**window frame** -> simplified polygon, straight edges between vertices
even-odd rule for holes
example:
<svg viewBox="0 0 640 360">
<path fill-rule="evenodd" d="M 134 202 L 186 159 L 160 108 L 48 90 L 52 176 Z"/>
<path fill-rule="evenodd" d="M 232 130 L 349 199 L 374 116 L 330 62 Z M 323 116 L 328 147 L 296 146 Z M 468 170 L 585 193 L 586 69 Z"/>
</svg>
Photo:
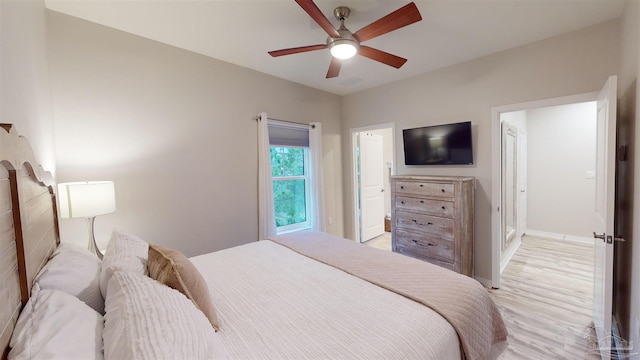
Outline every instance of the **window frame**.
<svg viewBox="0 0 640 360">
<path fill-rule="evenodd" d="M 276 223 L 276 234 L 283 234 L 311 228 L 312 211 L 311 202 L 310 154 L 310 148 L 302 146 L 270 145 L 270 150 L 273 148 L 298 148 L 303 149 L 303 163 L 304 175 L 280 176 L 273 176 L 273 164 L 271 164 L 272 170 L 271 174 L 272 184 L 272 188 L 273 190 L 275 181 L 304 180 L 305 196 L 305 215 L 306 220 L 302 222 L 279 226 Z M 275 190 L 274 193 L 273 203 L 275 211 L 276 204 Z"/>
</svg>

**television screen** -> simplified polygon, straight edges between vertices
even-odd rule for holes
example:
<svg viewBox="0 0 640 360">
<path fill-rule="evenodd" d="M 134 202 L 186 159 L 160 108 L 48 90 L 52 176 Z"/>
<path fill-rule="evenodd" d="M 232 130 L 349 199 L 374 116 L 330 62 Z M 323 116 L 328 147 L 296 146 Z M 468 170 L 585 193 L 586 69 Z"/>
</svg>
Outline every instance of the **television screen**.
<svg viewBox="0 0 640 360">
<path fill-rule="evenodd" d="M 473 164 L 472 139 L 471 122 L 456 123 L 408 129 L 404 129 L 403 133 L 405 160 L 405 165 L 466 165 Z"/>
</svg>

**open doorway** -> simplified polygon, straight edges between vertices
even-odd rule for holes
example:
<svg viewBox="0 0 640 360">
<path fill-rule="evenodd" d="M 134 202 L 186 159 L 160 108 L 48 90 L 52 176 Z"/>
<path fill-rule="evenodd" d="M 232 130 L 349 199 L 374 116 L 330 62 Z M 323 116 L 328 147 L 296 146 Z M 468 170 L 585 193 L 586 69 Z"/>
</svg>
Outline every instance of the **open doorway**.
<svg viewBox="0 0 640 360">
<path fill-rule="evenodd" d="M 533 237 L 593 244 L 590 225 L 593 220 L 593 205 L 595 201 L 596 136 L 597 105 L 595 101 L 583 102 L 544 107 L 501 113 L 501 173 L 502 212 L 501 261 L 501 272 L 505 268 L 525 237 Z"/>
<path fill-rule="evenodd" d="M 507 318 L 511 339 L 521 338 L 521 343 L 525 344 L 529 334 L 550 334 L 543 342 L 548 343 L 559 340 L 557 346 L 549 347 L 562 352 L 547 358 L 568 358 L 572 347 L 581 342 L 577 348 L 584 357 L 586 348 L 589 358 L 609 358 L 612 343 L 617 337 L 612 334 L 613 246 L 615 238 L 614 228 L 617 150 L 616 145 L 616 102 L 617 76 L 610 76 L 600 92 L 565 97 L 492 108 L 492 169 L 494 174 L 492 184 L 492 266 L 491 293 L 499 304 L 501 299 L 512 305 L 513 313 L 528 319 L 547 319 L 543 326 L 529 327 L 533 322 Z M 576 132 L 583 130 L 584 125 L 575 126 L 560 140 L 565 147 L 553 152 L 553 160 L 545 164 L 543 176 L 556 181 L 555 188 L 564 193 L 545 193 L 544 198 L 560 197 L 579 188 L 579 182 L 593 182 L 593 190 L 588 191 L 595 194 L 590 206 L 583 206 L 591 212 L 592 220 L 581 224 L 582 231 L 591 232 L 584 237 L 584 243 L 564 237 L 562 239 L 544 238 L 552 249 L 550 253 L 539 255 L 544 249 L 527 249 L 524 242 L 501 274 L 501 244 L 503 232 L 502 215 L 503 207 L 501 146 L 502 134 L 501 114 L 521 110 L 529 111 L 562 105 L 594 102 L 595 114 L 595 166 L 592 170 L 584 168 L 567 184 L 562 183 L 564 177 L 558 174 L 564 168 L 572 168 L 577 159 L 573 157 L 560 161 L 564 152 L 574 139 Z M 528 127 L 527 208 L 527 229 L 533 227 L 531 213 L 532 208 L 531 201 L 536 197 L 532 193 L 532 130 Z M 581 245 L 591 250 L 582 257 L 582 262 L 572 264 L 568 261 L 574 256 L 567 256 L 568 250 L 556 248 L 563 244 Z M 577 213 L 566 213 L 548 204 L 544 212 L 559 221 L 570 222 Z M 552 122 L 553 129 L 543 134 L 544 139 L 556 135 L 557 122 Z M 528 349 L 518 349 L 522 353 L 529 353 Z M 543 243 L 535 238 L 533 244 Z"/>
<path fill-rule="evenodd" d="M 390 123 L 366 128 L 351 129 L 353 167 L 352 176 L 354 187 L 354 232 L 357 242 L 366 242 L 373 246 L 391 250 L 390 221 L 388 217 L 391 211 L 391 195 L 389 177 L 395 172 L 394 135 L 394 124 Z"/>
<path fill-rule="evenodd" d="M 496 114 L 495 138 L 499 152 L 497 181 L 499 185 L 497 208 L 499 237 L 493 240 L 498 252 L 499 284 L 490 292 L 494 298 L 510 303 L 510 310 L 524 318 L 553 320 L 553 324 L 525 326 L 521 320 L 507 319 L 511 338 L 517 343 L 527 344 L 529 334 L 548 330 L 558 340 L 548 358 L 569 358 L 574 350 L 588 359 L 598 359 L 597 346 L 590 341 L 595 338 L 593 324 L 595 243 L 591 235 L 596 195 L 596 162 L 598 106 L 595 99 L 566 99 L 573 100 L 558 104 L 540 102 L 509 111 L 501 111 Z M 523 353 L 530 352 L 526 345 L 517 350 Z"/>
<path fill-rule="evenodd" d="M 593 104 L 598 96 L 598 92 L 577 95 L 498 107 L 493 109 L 492 138 L 492 154 L 494 179 L 492 183 L 492 201 L 495 206 L 492 218 L 492 272 L 491 287 L 500 288 L 500 275 L 519 246 L 521 237 L 526 234 L 589 242 L 594 242 L 588 237 L 590 226 L 579 220 L 571 223 L 571 229 L 559 228 L 557 223 L 562 221 L 562 216 L 553 216 L 557 210 L 544 202 L 549 199 L 561 201 L 563 193 L 575 192 L 577 181 L 588 187 L 593 168 L 572 171 L 576 173 L 567 179 L 564 173 L 567 167 L 575 169 L 573 161 L 562 161 L 561 157 L 576 149 L 566 149 L 575 138 L 572 134 L 567 135 L 567 131 L 576 130 L 569 122 L 562 126 L 570 128 L 560 131 L 562 112 L 577 104 Z M 507 219 L 515 230 L 514 240 L 510 242 L 504 237 L 509 233 L 505 227 Z M 560 120 L 544 120 L 546 111 L 560 114 Z M 547 182 L 537 182 L 535 190 L 531 188 L 530 178 L 544 178 Z M 502 134 L 509 133 L 514 134 L 512 143 Z M 581 204 L 594 201 L 583 196 Z M 586 205 L 581 210 L 592 211 L 593 207 Z M 532 211 L 542 215 L 542 219 L 538 217 L 532 217 Z M 592 109 L 594 118 L 598 110 L 593 105 Z M 539 160 L 531 159 L 534 150 Z M 511 152 L 509 156 L 503 152 L 503 148 Z M 508 123 L 511 130 L 507 130 L 503 123 Z M 504 168 L 505 162 L 509 162 L 510 168 Z M 530 173 L 535 166 L 537 174 Z M 536 121 L 534 128 L 528 125 Z M 566 180 L 575 181 L 567 185 Z M 579 226 L 582 233 L 576 233 Z M 558 150 L 558 145 L 566 147 Z M 595 160 L 595 152 L 590 159 Z M 551 146 L 551 140 L 557 145 Z M 553 160 L 544 162 L 544 158 Z M 555 182 L 555 187 L 549 186 Z"/>
</svg>

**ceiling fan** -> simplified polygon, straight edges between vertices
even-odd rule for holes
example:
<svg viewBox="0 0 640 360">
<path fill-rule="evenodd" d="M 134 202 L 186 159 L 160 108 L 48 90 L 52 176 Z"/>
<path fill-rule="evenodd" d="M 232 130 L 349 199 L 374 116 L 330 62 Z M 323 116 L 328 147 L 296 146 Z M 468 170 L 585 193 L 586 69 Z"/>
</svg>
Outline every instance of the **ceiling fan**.
<svg viewBox="0 0 640 360">
<path fill-rule="evenodd" d="M 422 20 L 420 13 L 415 4 L 412 2 L 353 33 L 345 27 L 344 22 L 350 14 L 350 9 L 345 6 L 337 7 L 334 11 L 334 15 L 340 22 L 340 26 L 337 30 L 312 0 L 295 0 L 303 9 L 329 36 L 325 44 L 319 44 L 272 51 L 268 52 L 272 57 L 276 57 L 329 48 L 332 55 L 331 61 L 326 78 L 338 77 L 341 66 L 341 60 L 351 58 L 357 54 L 396 68 L 403 66 L 407 59 L 361 44 L 363 42 Z"/>
</svg>

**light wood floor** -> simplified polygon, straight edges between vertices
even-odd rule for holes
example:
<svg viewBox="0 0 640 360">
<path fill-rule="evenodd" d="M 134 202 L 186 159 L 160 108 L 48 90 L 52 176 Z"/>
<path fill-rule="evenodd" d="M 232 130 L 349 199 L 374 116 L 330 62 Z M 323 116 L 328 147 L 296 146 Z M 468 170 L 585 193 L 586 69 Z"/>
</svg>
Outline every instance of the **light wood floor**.
<svg viewBox="0 0 640 360">
<path fill-rule="evenodd" d="M 591 336 L 593 277 L 593 246 L 551 239 L 525 236 L 520 247 L 502 274 L 500 289 L 489 290 L 492 297 L 500 308 L 509 331 L 509 347 L 501 354 L 500 359 L 600 359 L 599 354 L 588 340 Z"/>
<path fill-rule="evenodd" d="M 381 235 L 365 242 L 363 243 L 365 244 L 372 247 L 379 248 L 379 249 L 391 251 L 391 234 L 390 232 L 386 232 Z"/>
<path fill-rule="evenodd" d="M 593 282 L 593 246 L 589 245 L 537 237 L 525 236 L 520 247 L 502 274 L 501 289 L 489 289 L 491 296 L 500 308 L 509 331 L 509 345 L 500 356 L 500 360 L 525 359 L 547 360 L 556 359 L 599 359 L 600 357 L 588 339 L 593 338 L 591 330 L 591 317 Z M 391 250 L 391 237 L 389 232 L 364 243 L 370 246 L 387 250 Z"/>
</svg>

